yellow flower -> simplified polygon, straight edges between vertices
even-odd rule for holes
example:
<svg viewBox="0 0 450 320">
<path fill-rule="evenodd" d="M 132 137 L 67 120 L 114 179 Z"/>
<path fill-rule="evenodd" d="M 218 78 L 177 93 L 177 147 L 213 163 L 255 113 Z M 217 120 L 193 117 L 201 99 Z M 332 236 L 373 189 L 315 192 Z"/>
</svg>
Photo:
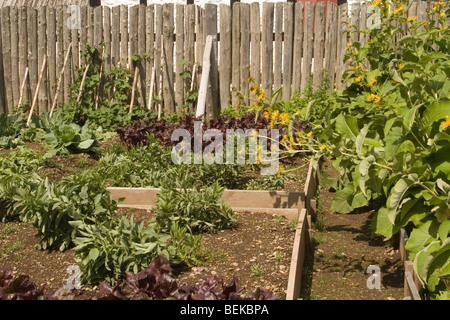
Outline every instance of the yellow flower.
<svg viewBox="0 0 450 320">
<path fill-rule="evenodd" d="M 440 30 L 443 31 L 447 29 L 447 26 L 443 27 L 441 27 Z"/>
<path fill-rule="evenodd" d="M 436 5 L 434 8 L 433 6 L 433 11 L 437 11 L 438 9 L 438 7 Z"/>
<path fill-rule="evenodd" d="M 346 49 L 347 51 L 351 46 L 352 48 L 353 43 L 348 43 Z M 349 26 L 350 28 L 350 25 Z"/>
<path fill-rule="evenodd" d="M 296 141 L 298 144 L 302 144 L 303 140 L 298 137 L 297 136 Z"/>
<path fill-rule="evenodd" d="M 262 89 L 260 94 L 257 99 L 257 101 L 258 103 L 262 101 L 262 100 L 265 96 L 264 89 Z"/>
<path fill-rule="evenodd" d="M 449 126 L 450 128 L 450 116 L 446 116 L 446 120 L 442 122 L 442 126 L 445 131 Z"/>
<path fill-rule="evenodd" d="M 300 115 L 301 114 L 301 110 L 299 108 L 296 112 L 296 114 Z"/>
<path fill-rule="evenodd" d="M 335 81 L 334 86 L 335 88 L 337 85 Z"/>
<path fill-rule="evenodd" d="M 379 103 L 381 101 L 381 97 L 377 95 L 375 95 L 374 100 L 375 103 Z"/>
<path fill-rule="evenodd" d="M 326 147 L 327 146 L 324 145 L 320 146 L 320 150 L 323 151 Z"/>
<path fill-rule="evenodd" d="M 440 6 L 444 4 L 443 3 L 442 1 L 439 1 L 435 2 L 435 6 L 436 5 Z"/>
<path fill-rule="evenodd" d="M 355 82 L 360 82 L 363 78 L 363 76 L 362 75 L 358 76 L 355 80 Z"/>
<path fill-rule="evenodd" d="M 403 64 L 399 64 L 399 69 L 401 69 L 405 66 Z"/>
<path fill-rule="evenodd" d="M 403 5 L 394 10 L 394 14 L 398 14 L 399 13 L 405 9 L 405 6 Z"/>
<path fill-rule="evenodd" d="M 257 92 L 258 88 L 259 87 L 255 84 L 256 85 L 251 86 L 251 93 L 254 94 Z"/>
<path fill-rule="evenodd" d="M 417 20 L 417 16 L 413 16 L 415 17 L 408 17 L 407 22 L 412 22 Z"/>
<path fill-rule="evenodd" d="M 249 84 L 250 83 L 253 82 L 253 77 L 250 76 L 248 79 Z"/>
<path fill-rule="evenodd" d="M 374 6 L 378 6 L 380 4 L 380 0 L 376 0 L 372 2 L 371 5 Z"/>
<path fill-rule="evenodd" d="M 301 136 L 304 134 L 304 131 L 302 130 L 297 133 L 300 137 Z"/>
<path fill-rule="evenodd" d="M 369 83 L 370 87 L 371 86 L 377 82 L 376 78 L 374 76 L 374 79 L 373 77 Z"/>
<path fill-rule="evenodd" d="M 277 175 L 277 177 L 280 177 L 283 170 L 283 169 L 281 165 L 279 165 Z"/>
<path fill-rule="evenodd" d="M 362 69 L 362 65 L 360 63 L 359 65 L 355 67 L 355 70 L 356 72 Z"/>
<path fill-rule="evenodd" d="M 379 103 L 381 101 L 381 97 L 377 95 L 373 94 L 372 94 L 370 95 L 369 95 L 367 99 L 369 99 L 367 100 L 371 102 L 373 101 L 375 103 Z"/>
<path fill-rule="evenodd" d="M 309 137 L 314 133 L 312 131 L 308 133 L 307 136 L 308 137 Z"/>
<path fill-rule="evenodd" d="M 289 122 L 289 116 L 288 114 L 284 112 L 284 114 L 283 112 L 280 116 L 280 121 L 285 124 Z"/>
<path fill-rule="evenodd" d="M 357 56 L 359 52 L 357 51 L 352 54 L 355 56 Z"/>
<path fill-rule="evenodd" d="M 268 111 L 264 111 L 263 114 L 264 118 L 269 118 L 270 116 L 269 112 Z"/>
<path fill-rule="evenodd" d="M 440 17 L 445 17 L 446 16 L 445 12 L 441 12 L 440 15 Z"/>
<path fill-rule="evenodd" d="M 278 116 L 279 112 L 279 110 L 275 110 L 272 114 L 271 116 L 273 120 L 276 120 Z"/>
</svg>

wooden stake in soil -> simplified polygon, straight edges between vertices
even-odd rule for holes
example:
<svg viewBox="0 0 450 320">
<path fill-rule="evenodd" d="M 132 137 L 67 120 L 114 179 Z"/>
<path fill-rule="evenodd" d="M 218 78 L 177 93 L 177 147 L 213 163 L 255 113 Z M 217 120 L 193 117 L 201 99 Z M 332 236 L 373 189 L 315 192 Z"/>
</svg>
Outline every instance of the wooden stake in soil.
<svg viewBox="0 0 450 320">
<path fill-rule="evenodd" d="M 133 109 L 134 100 L 135 96 L 135 90 L 137 83 L 138 73 L 139 69 L 137 65 L 135 66 L 134 77 L 132 87 L 131 99 L 129 109 L 129 113 L 132 113 Z"/>
<path fill-rule="evenodd" d="M 37 99 L 39 91 L 40 85 L 42 81 L 43 76 L 47 61 L 47 55 L 45 54 L 43 58 L 43 61 L 39 76 L 39 77 L 35 91 L 31 107 L 27 122 L 27 126 L 28 126 L 31 120 L 32 115 Z"/>
<path fill-rule="evenodd" d="M 21 86 L 20 92 L 19 99 L 18 103 L 17 108 L 20 108 L 22 102 L 26 80 L 28 76 L 28 67 L 26 67 L 25 72 Z"/>
<path fill-rule="evenodd" d="M 155 68 L 153 65 L 151 73 L 151 78 L 149 90 L 149 93 L 147 107 L 149 111 L 152 109 L 152 105 L 153 91 L 155 79 Z"/>
<path fill-rule="evenodd" d="M 79 103 L 81 96 L 84 84 L 88 70 L 90 66 L 90 62 L 86 67 L 84 72 L 82 78 L 80 85 L 79 92 L 76 102 Z"/>
<path fill-rule="evenodd" d="M 61 84 L 63 73 L 64 75 L 65 66 L 66 66 L 69 55 L 70 52 L 72 47 L 72 43 L 70 42 L 68 47 L 63 65 L 62 69 L 61 70 L 60 75 L 58 79 L 57 85 L 53 102 L 50 113 L 50 119 L 52 116 L 53 112 L 56 105 L 59 92 Z"/>
</svg>

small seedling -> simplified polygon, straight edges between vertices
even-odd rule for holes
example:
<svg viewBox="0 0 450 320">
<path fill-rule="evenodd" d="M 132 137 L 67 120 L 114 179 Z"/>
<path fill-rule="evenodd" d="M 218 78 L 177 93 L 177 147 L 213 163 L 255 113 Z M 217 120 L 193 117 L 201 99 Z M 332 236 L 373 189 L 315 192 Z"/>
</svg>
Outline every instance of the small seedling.
<svg viewBox="0 0 450 320">
<path fill-rule="evenodd" d="M 256 263 L 252 265 L 251 270 L 253 275 L 257 277 L 259 277 L 263 275 L 264 274 L 264 270 L 262 266 L 258 263 Z"/>
</svg>

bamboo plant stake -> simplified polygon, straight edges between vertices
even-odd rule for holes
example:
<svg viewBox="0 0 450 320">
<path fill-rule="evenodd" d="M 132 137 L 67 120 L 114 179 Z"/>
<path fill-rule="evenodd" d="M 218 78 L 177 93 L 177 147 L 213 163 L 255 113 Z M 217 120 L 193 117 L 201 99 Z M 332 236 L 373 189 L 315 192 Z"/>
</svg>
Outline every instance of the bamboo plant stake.
<svg viewBox="0 0 450 320">
<path fill-rule="evenodd" d="M 70 42 L 68 47 L 64 62 L 63 66 L 60 73 L 58 80 L 55 94 L 53 102 L 50 113 L 50 119 L 52 116 L 53 112 L 56 105 L 59 92 L 61 84 L 61 80 L 64 73 L 65 67 L 66 66 L 70 51 L 71 51 L 72 46 L 72 42 Z"/>
<path fill-rule="evenodd" d="M 76 102 L 79 103 L 81 97 L 83 86 L 84 88 L 84 84 L 88 70 L 90 66 L 90 63 L 87 64 L 89 65 L 87 65 L 83 74 L 79 90 L 79 92 Z"/>
<path fill-rule="evenodd" d="M 25 85 L 27 77 L 28 77 L 29 70 L 28 67 L 26 67 L 24 77 L 21 86 L 20 92 L 19 99 L 18 103 L 17 108 L 20 108 L 22 102 L 24 90 Z"/>
<path fill-rule="evenodd" d="M 27 121 L 27 126 L 28 126 L 31 120 L 32 115 L 34 108 L 36 104 L 39 91 L 42 80 L 46 65 L 47 61 L 47 55 L 45 54 L 43 58 L 42 66 L 40 72 L 37 85 L 35 91 L 32 103 Z"/>
<path fill-rule="evenodd" d="M 152 108 L 152 101 L 153 93 L 155 78 L 155 68 L 153 65 L 152 70 L 150 85 L 150 88 L 148 102 L 148 110 L 150 111 Z"/>
<path fill-rule="evenodd" d="M 135 90 L 137 83 L 138 73 L 139 69 L 137 64 L 135 67 L 133 82 L 132 87 L 131 99 L 129 109 L 129 113 L 131 114 L 133 110 L 134 99 L 135 95 Z"/>
</svg>

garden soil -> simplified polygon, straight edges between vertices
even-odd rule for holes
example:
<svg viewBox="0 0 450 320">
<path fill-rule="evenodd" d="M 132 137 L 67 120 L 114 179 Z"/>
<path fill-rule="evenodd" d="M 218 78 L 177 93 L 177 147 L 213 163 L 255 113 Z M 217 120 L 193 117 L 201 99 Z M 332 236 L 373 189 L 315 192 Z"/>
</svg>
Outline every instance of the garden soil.
<svg viewBox="0 0 450 320">
<path fill-rule="evenodd" d="M 318 205 L 311 232 L 312 249 L 306 254 L 302 283 L 302 299 L 321 300 L 397 300 L 403 299 L 403 270 L 399 253 L 392 240 L 373 234 L 370 229 L 370 222 L 374 212 L 374 208 L 364 208 L 355 213 L 343 215 L 330 211 L 333 192 L 322 183 L 317 197 Z M 235 228 L 212 234 L 205 234 L 203 242 L 210 254 L 210 262 L 175 273 L 179 282 L 195 285 L 210 276 L 219 276 L 227 285 L 235 276 L 245 295 L 260 286 L 272 291 L 278 299 L 285 299 L 295 228 L 295 224 L 285 218 L 254 212 L 240 212 Z M 12 268 L 16 274 L 25 274 L 39 286 L 45 286 L 45 294 L 51 294 L 67 282 L 71 275 L 67 268 L 77 263 L 72 251 L 42 251 L 35 248 L 37 241 L 34 228 L 30 224 L 16 222 L 0 223 L 0 268 Z M 55 158 L 54 170 L 47 174 L 56 181 L 68 173 L 76 173 L 82 167 L 92 167 L 96 160 L 85 156 L 78 155 L 73 159 L 66 157 L 59 159 Z M 374 278 L 366 272 L 370 265 L 380 269 L 380 288 L 369 289 L 367 285 Z M 97 291 L 99 287 L 84 285 L 76 299 L 90 299 Z M 152 215 L 144 210 L 121 210 L 121 214 L 133 214 L 136 221 L 144 221 Z M 329 163 L 325 163 L 323 170 L 329 176 L 333 174 Z M 74 160 L 77 165 L 70 164 L 70 160 Z"/>
</svg>

